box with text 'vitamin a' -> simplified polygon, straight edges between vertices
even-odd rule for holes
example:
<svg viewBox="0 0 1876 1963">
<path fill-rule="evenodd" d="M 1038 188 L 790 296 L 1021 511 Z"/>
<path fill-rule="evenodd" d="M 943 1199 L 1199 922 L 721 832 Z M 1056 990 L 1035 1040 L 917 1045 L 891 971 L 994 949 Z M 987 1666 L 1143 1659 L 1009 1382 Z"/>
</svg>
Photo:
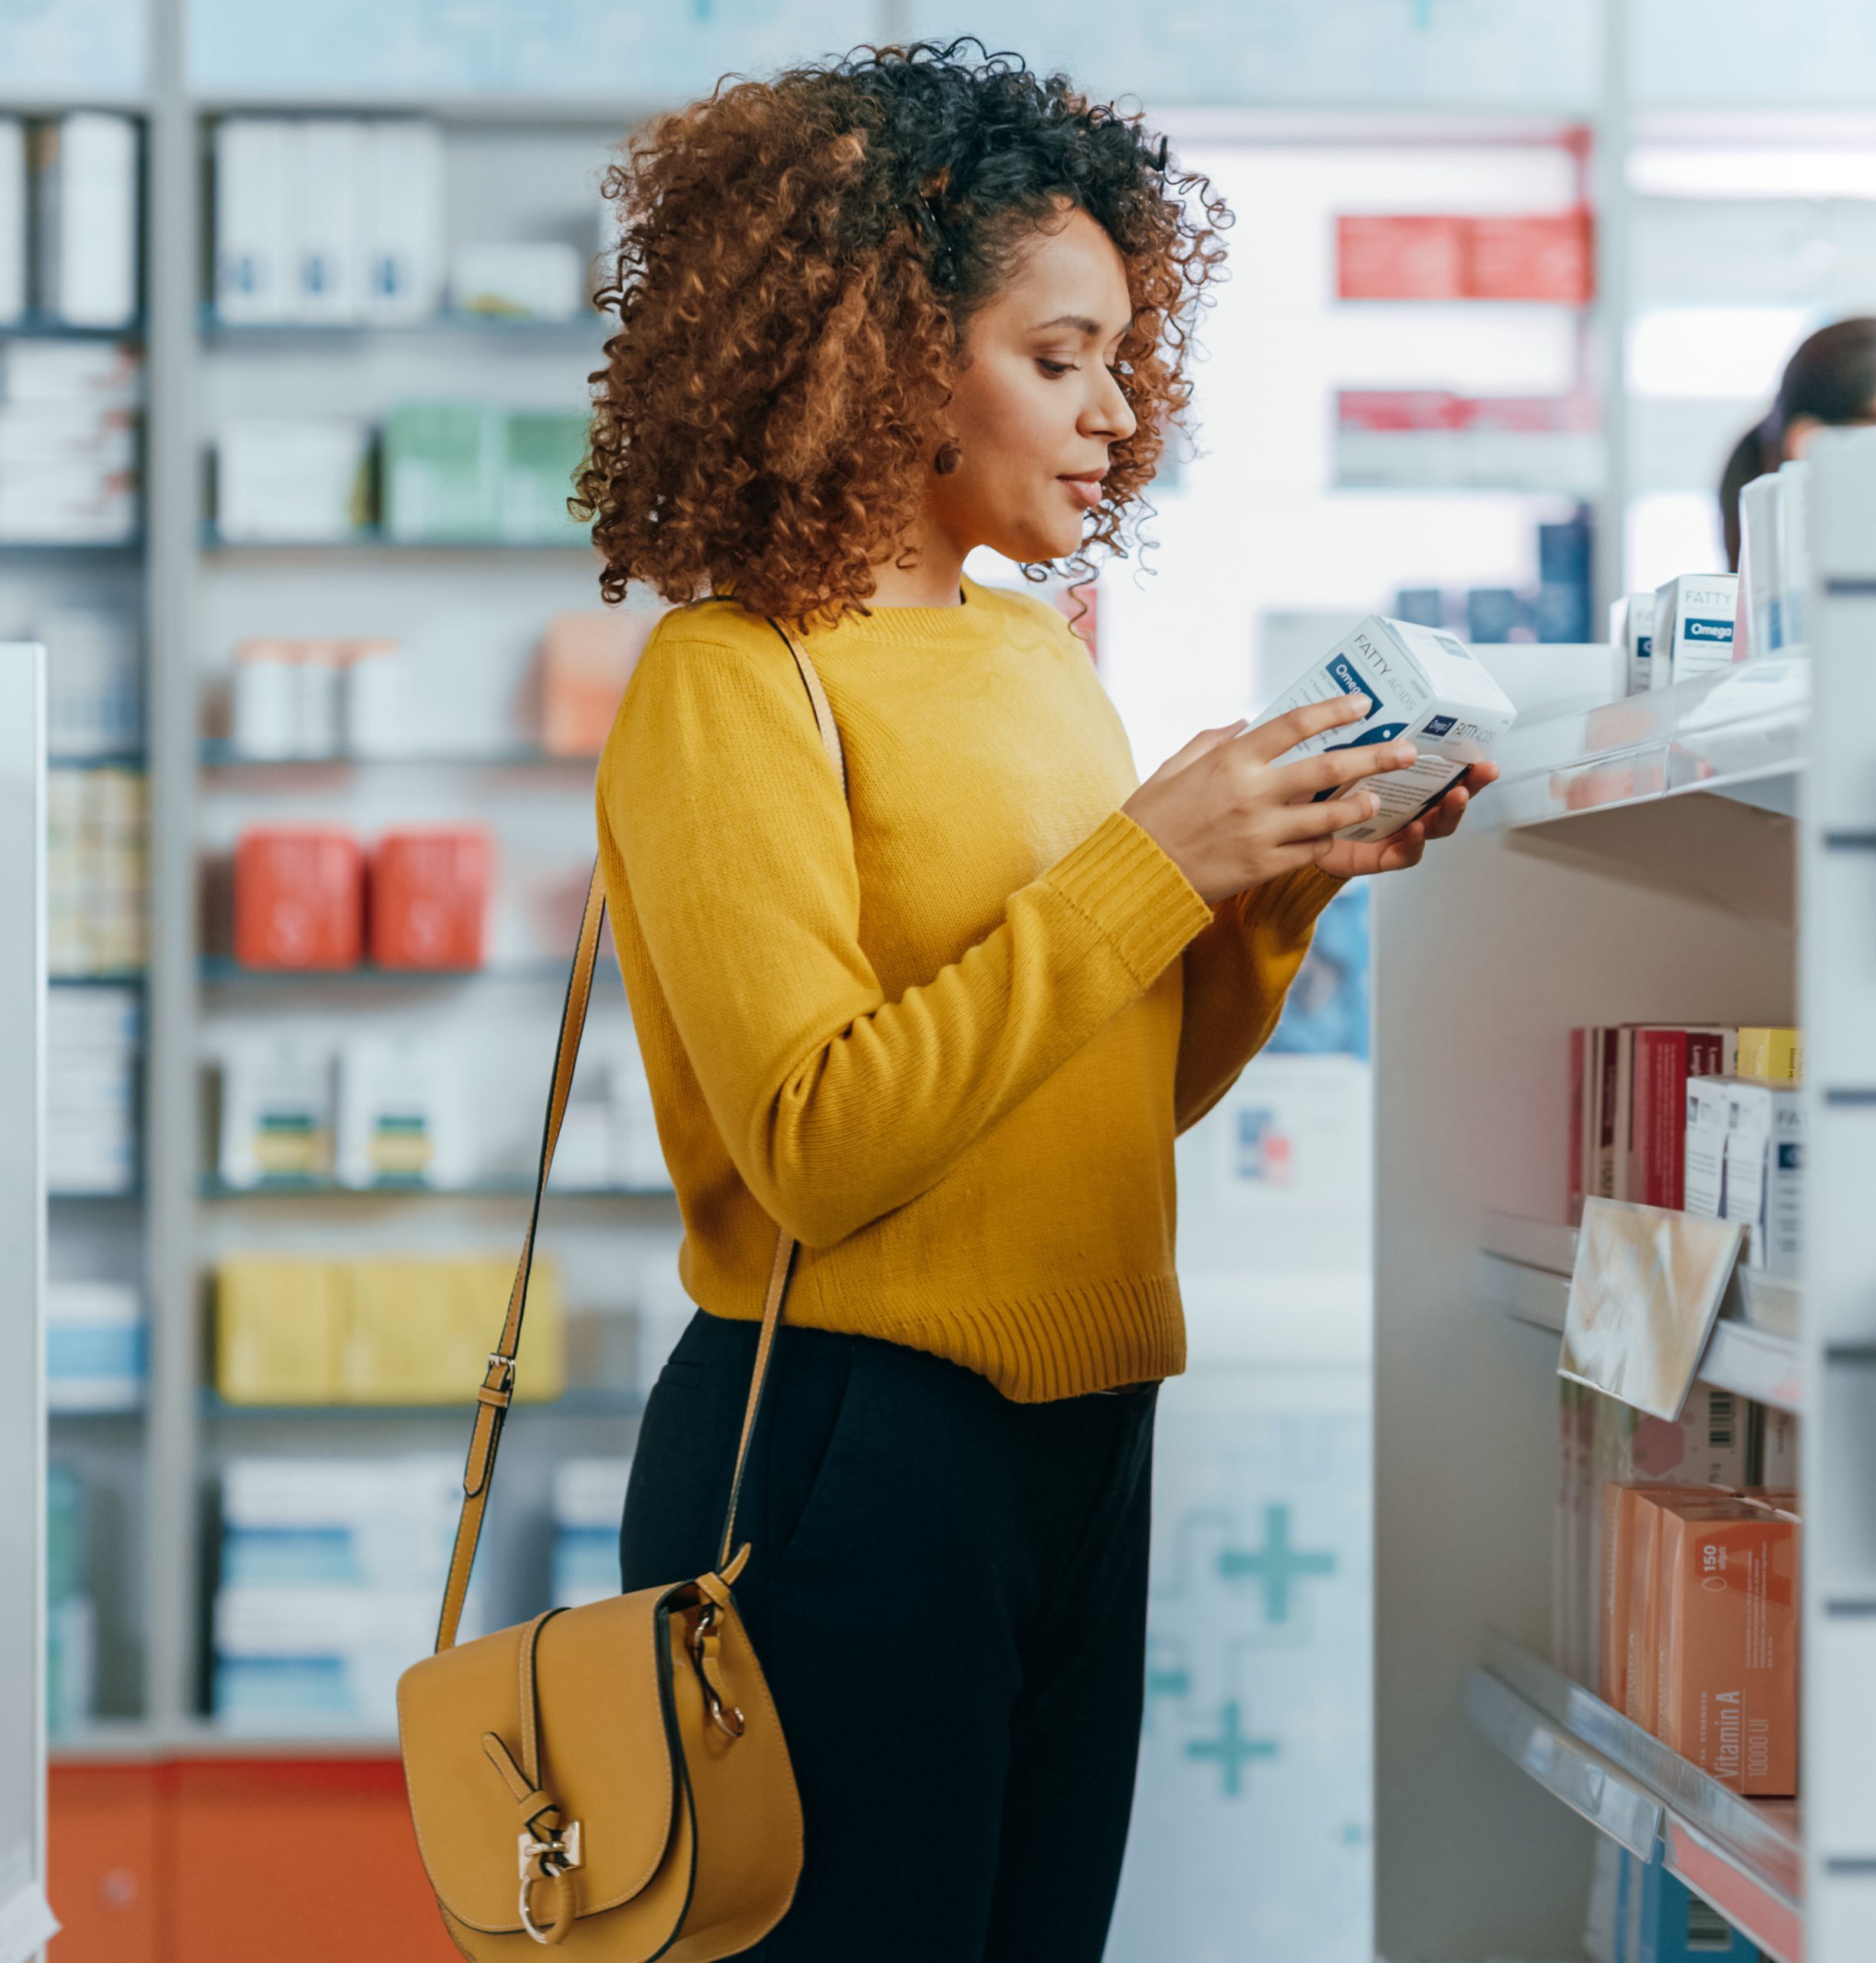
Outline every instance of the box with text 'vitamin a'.
<svg viewBox="0 0 1876 1963">
<path fill-rule="evenodd" d="M 1342 838 L 1367 842 L 1388 837 L 1433 804 L 1473 764 L 1484 761 L 1516 718 L 1512 705 L 1484 668 L 1457 639 L 1434 628 L 1371 616 L 1361 623 L 1258 718 L 1259 727 L 1300 707 L 1346 695 L 1364 697 L 1368 713 L 1359 723 L 1341 725 L 1294 746 L 1282 759 L 1285 763 L 1329 751 L 1410 739 L 1420 753 L 1411 768 L 1368 778 L 1358 787 L 1376 794 L 1380 807 L 1371 818 L 1338 834 Z"/>
</svg>

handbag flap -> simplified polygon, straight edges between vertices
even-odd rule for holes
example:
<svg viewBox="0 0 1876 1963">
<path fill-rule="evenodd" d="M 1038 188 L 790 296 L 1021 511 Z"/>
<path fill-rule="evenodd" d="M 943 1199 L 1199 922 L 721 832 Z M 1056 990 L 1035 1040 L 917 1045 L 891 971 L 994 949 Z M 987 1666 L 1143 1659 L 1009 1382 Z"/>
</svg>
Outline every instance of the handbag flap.
<svg viewBox="0 0 1876 1963">
<path fill-rule="evenodd" d="M 646 1887 L 663 1860 L 672 1830 L 676 1789 L 660 1646 L 670 1639 L 658 1610 L 672 1590 L 654 1588 L 552 1614 L 538 1631 L 532 1687 L 538 1725 L 540 1785 L 555 1801 L 559 1823 L 581 1823 L 579 1913 L 588 1915 L 632 1899 Z M 528 1625 L 505 1629 L 430 1656 L 406 1671 L 397 1688 L 400 1742 L 416 1837 L 430 1881 L 444 1908 L 469 1927 L 492 1934 L 519 1931 L 518 1846 L 522 1823 L 515 1800 L 482 1746 L 485 1733 L 495 1733 L 518 1767 L 524 1764 L 522 1672 Z"/>
</svg>

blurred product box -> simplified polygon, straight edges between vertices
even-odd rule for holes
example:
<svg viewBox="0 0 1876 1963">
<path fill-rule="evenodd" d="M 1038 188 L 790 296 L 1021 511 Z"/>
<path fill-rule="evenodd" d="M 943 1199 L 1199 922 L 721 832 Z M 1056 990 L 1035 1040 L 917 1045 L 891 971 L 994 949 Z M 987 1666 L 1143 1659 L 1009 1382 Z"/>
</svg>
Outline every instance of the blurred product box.
<svg viewBox="0 0 1876 1963">
<path fill-rule="evenodd" d="M 1593 225 L 1586 209 L 1555 213 L 1509 215 L 1342 214 L 1337 220 L 1337 292 L 1342 299 L 1401 300 L 1511 300 L 1584 306 L 1595 298 Z"/>
<path fill-rule="evenodd" d="M 321 1182 L 332 1176 L 334 1099 L 334 1064 L 330 1049 L 295 1036 L 251 1038 L 230 1049 L 222 1061 L 219 1172 L 224 1185 L 240 1189 Z"/>
<path fill-rule="evenodd" d="M 1642 1860 L 1614 1839 L 1598 1836 L 1583 1947 L 1595 1963 L 1766 1963 L 1756 1943 L 1732 1926 L 1658 1859 Z"/>
<path fill-rule="evenodd" d="M 233 419 L 223 426 L 216 447 L 216 524 L 220 538 L 231 542 L 331 543 L 351 538 L 367 524 L 370 430 L 361 420 L 331 417 L 271 417 Z"/>
<path fill-rule="evenodd" d="M 562 613 L 551 619 L 538 645 L 541 745 L 552 755 L 596 756 L 604 747 L 634 669 L 660 615 L 610 609 Z"/>
<path fill-rule="evenodd" d="M 577 250 L 562 242 L 541 241 L 466 244 L 456 248 L 449 262 L 452 304 L 465 314 L 562 322 L 576 317 L 587 302 L 582 288 L 587 268 Z"/>
<path fill-rule="evenodd" d="M 568 1459 L 555 1467 L 552 1492 L 553 1548 L 551 1587 L 554 1607 L 574 1607 L 603 1600 L 620 1592 L 620 1536 L 625 1493 L 633 1462 L 628 1457 Z"/>
<path fill-rule="evenodd" d="M 1730 1081 L 1721 1217 L 1745 1227 L 1746 1264 L 1793 1280 L 1801 1273 L 1804 1225 L 1805 1097 L 1799 1085 L 1760 1083 L 1736 1077 Z"/>
<path fill-rule="evenodd" d="M 134 352 L 104 343 L 17 338 L 0 347 L 0 538 L 13 542 L 112 543 L 133 538 L 137 525 L 137 419 L 141 368 Z"/>
<path fill-rule="evenodd" d="M 25 126 L 17 116 L 0 116 L 0 327 L 14 326 L 21 320 L 27 309 L 28 287 L 28 187 Z"/>
<path fill-rule="evenodd" d="M 1652 687 L 1653 630 L 1654 615 L 1654 594 L 1651 592 L 1631 594 L 1611 603 L 1610 644 L 1623 649 L 1626 662 L 1627 691 L 1631 695 L 1646 692 Z"/>
<path fill-rule="evenodd" d="M 100 410 L 137 408 L 143 398 L 142 360 L 135 349 L 117 342 L 28 338 L 12 339 L 0 347 L 0 399 L 14 403 L 84 403 Z"/>
<path fill-rule="evenodd" d="M 120 1195 L 134 1190 L 137 1176 L 136 1069 L 140 1029 L 140 1004 L 136 992 L 126 988 L 53 988 L 48 998 L 46 1182 L 51 1192 L 65 1195 Z"/>
<path fill-rule="evenodd" d="M 362 636 L 341 643 L 341 718 L 342 748 L 345 754 L 362 757 L 395 757 L 410 748 L 410 706 L 400 642 L 388 636 Z"/>
<path fill-rule="evenodd" d="M 1751 1027 L 1739 1028 L 1735 1074 L 1741 1077 L 1769 1083 L 1796 1083 L 1802 1080 L 1803 1042 L 1802 1030 L 1787 1028 Z"/>
<path fill-rule="evenodd" d="M 71 1736 L 81 1730 L 95 1713 L 95 1613 L 86 1585 L 87 1511 L 81 1481 L 70 1467 L 54 1465 L 47 1473 L 48 1563 L 45 1601 L 47 1656 L 44 1711 L 48 1732 L 54 1738 Z"/>
<path fill-rule="evenodd" d="M 34 159 L 38 308 L 45 316 L 69 326 L 103 330 L 128 327 L 139 314 L 139 141 L 137 124 L 125 116 L 89 111 L 71 113 L 36 126 Z"/>
<path fill-rule="evenodd" d="M 1650 681 L 1653 689 L 1664 687 L 1726 669 L 1735 661 L 1735 626 L 1738 600 L 1737 575 L 1723 574 L 1680 575 L 1657 588 L 1651 635 Z"/>
<path fill-rule="evenodd" d="M 446 1189 L 466 1182 L 467 1157 L 456 1071 L 432 1044 L 419 1037 L 386 1035 L 351 1038 L 340 1048 L 336 1173 L 341 1183 L 363 1189 L 400 1186 Z"/>
<path fill-rule="evenodd" d="M 48 774 L 47 848 L 48 963 L 54 977 L 87 978 L 133 974 L 144 966 L 147 944 L 148 860 L 146 778 L 143 772 L 117 768 L 58 769 Z"/>
<path fill-rule="evenodd" d="M 588 419 L 584 415 L 516 411 L 505 417 L 500 498 L 501 536 L 510 543 L 574 544 L 584 535 L 584 528 L 568 513 L 568 503 L 574 490 L 574 478 L 586 457 L 589 435 Z"/>
<path fill-rule="evenodd" d="M 434 314 L 441 298 L 444 223 L 443 136 L 438 125 L 415 118 L 239 117 L 222 119 L 215 131 L 215 284 L 217 317 L 227 324 L 411 323 Z"/>
<path fill-rule="evenodd" d="M 1595 296 L 1593 225 L 1588 211 L 1580 209 L 1562 213 L 1507 216 L 1476 216 L 1466 222 L 1466 287 L 1470 298 L 1552 303 L 1575 307 L 1588 306 Z"/>
<path fill-rule="evenodd" d="M 383 436 L 383 523 L 387 536 L 402 541 L 493 541 L 500 537 L 503 442 L 501 413 L 480 403 L 423 403 L 400 405 L 387 418 Z"/>
<path fill-rule="evenodd" d="M 585 1065 L 576 1077 L 565 1110 L 549 1190 L 567 1192 L 619 1188 L 634 1192 L 669 1192 L 671 1184 L 657 1130 L 648 1082 L 641 1060 L 635 1052 L 599 1064 L 596 1058 Z"/>
<path fill-rule="evenodd" d="M 364 857 L 357 839 L 337 827 L 254 827 L 240 836 L 235 856 L 235 955 L 241 965 L 263 968 L 330 969 L 356 966 L 363 957 L 364 913 Z"/>
<path fill-rule="evenodd" d="M 122 755 L 140 750 L 144 740 L 144 695 L 139 640 L 133 620 L 127 615 L 89 609 L 45 609 L 37 616 L 31 632 L 47 648 L 47 736 L 48 755 L 60 760 Z"/>
<path fill-rule="evenodd" d="M 403 717 L 397 641 L 375 636 L 342 639 L 257 636 L 239 642 L 234 650 L 230 696 L 229 741 L 239 757 L 265 759 L 393 754 L 403 738 Z"/>
<path fill-rule="evenodd" d="M 51 1283 L 46 1291 L 46 1376 L 48 1409 L 54 1412 L 123 1411 L 139 1409 L 144 1401 L 148 1372 L 148 1324 L 140 1293 L 130 1284 L 100 1281 Z"/>
<path fill-rule="evenodd" d="M 472 969 L 482 965 L 486 919 L 492 886 L 493 846 L 489 834 L 476 827 L 432 827 L 388 831 L 380 837 L 370 857 L 370 938 L 371 959 L 383 968 Z"/>
<path fill-rule="evenodd" d="M 1347 389 L 1338 390 L 1335 452 L 1335 482 L 1347 487 L 1430 489 L 1481 488 L 1589 492 L 1600 479 L 1601 448 L 1597 405 L 1586 396 L 1474 397 L 1435 390 Z"/>
<path fill-rule="evenodd" d="M 1338 295 L 1343 299 L 1460 299 L 1466 297 L 1465 220 L 1459 216 L 1342 214 L 1337 218 Z"/>
<path fill-rule="evenodd" d="M 212 1617 L 212 1705 L 218 1721 L 233 1729 L 394 1731 L 396 1678 L 429 1649 L 461 1498 L 459 1455 L 436 1453 L 375 1459 L 232 1458 L 222 1468 L 220 1576 Z"/>
<path fill-rule="evenodd" d="M 508 1255 L 412 1256 L 341 1262 L 252 1253 L 223 1259 L 216 1282 L 216 1366 L 218 1392 L 230 1402 L 264 1405 L 338 1403 L 469 1406 L 502 1327 L 515 1268 Z M 515 1385 L 518 1402 L 552 1402 L 566 1388 L 566 1313 L 559 1271 L 552 1261 L 535 1261 Z"/>
</svg>

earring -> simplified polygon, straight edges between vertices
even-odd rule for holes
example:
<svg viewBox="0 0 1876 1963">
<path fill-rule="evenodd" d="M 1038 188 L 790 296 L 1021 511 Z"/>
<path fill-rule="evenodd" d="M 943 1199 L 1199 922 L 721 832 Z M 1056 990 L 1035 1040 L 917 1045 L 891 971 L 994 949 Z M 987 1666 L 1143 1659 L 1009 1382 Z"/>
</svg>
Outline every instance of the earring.
<svg viewBox="0 0 1876 1963">
<path fill-rule="evenodd" d="M 956 472 L 961 461 L 961 449 L 955 441 L 947 440 L 939 448 L 933 461 L 934 471 L 940 475 L 950 475 Z"/>
</svg>

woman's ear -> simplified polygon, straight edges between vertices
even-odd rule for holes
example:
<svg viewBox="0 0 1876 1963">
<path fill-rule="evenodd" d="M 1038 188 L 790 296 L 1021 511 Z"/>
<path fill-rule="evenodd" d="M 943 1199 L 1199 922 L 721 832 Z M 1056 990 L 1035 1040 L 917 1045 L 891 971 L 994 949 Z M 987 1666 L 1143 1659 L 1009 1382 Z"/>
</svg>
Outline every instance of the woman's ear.
<svg viewBox="0 0 1876 1963">
<path fill-rule="evenodd" d="M 1791 418 L 1785 427 L 1782 439 L 1782 455 L 1785 461 L 1795 460 L 1803 456 L 1816 432 L 1823 426 L 1818 418 L 1800 413 Z"/>
</svg>

